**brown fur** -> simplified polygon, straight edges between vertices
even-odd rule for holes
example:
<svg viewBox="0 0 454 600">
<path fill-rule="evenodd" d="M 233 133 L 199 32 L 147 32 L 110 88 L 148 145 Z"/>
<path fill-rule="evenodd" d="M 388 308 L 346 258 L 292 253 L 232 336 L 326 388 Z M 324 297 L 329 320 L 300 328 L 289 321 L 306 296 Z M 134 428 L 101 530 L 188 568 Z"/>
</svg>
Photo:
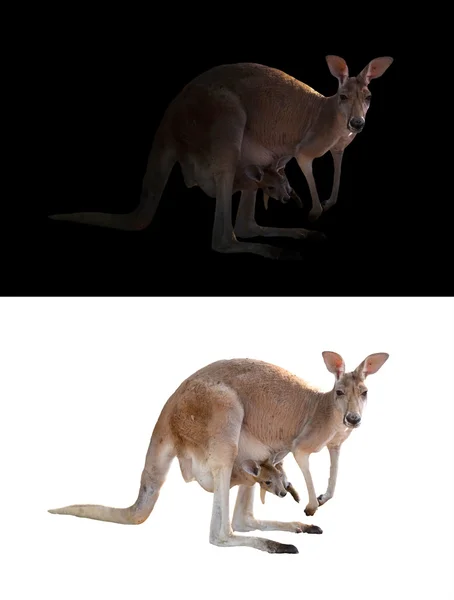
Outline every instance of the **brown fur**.
<svg viewBox="0 0 454 600">
<path fill-rule="evenodd" d="M 238 241 L 236 237 L 275 236 L 308 237 L 310 230 L 260 227 L 254 220 L 256 190 L 243 190 L 237 217 L 239 224 L 234 233 L 231 217 L 235 174 L 250 165 L 266 168 L 281 160 L 283 164 L 295 156 L 307 180 L 312 198 L 311 220 L 317 219 L 323 211 L 312 174 L 312 160 L 330 151 L 334 160 L 334 181 L 331 196 L 324 206 L 326 210 L 337 202 L 343 151 L 359 130 L 352 130 L 352 118 L 364 119 L 369 105 L 366 99 L 370 80 L 381 76 L 393 61 L 389 56 L 372 60 L 357 77 L 349 77 L 347 65 L 341 57 L 327 56 L 329 70 L 340 81 L 336 95 L 326 97 L 282 71 L 259 64 L 245 63 L 222 65 L 206 71 L 187 84 L 168 107 L 158 128 L 149 157 L 139 206 L 130 214 L 77 213 L 69 215 L 54 215 L 50 218 L 128 230 L 142 229 L 150 223 L 154 215 L 172 169 L 175 163 L 203 165 L 203 171 L 210 181 L 210 195 L 217 197 L 212 239 L 212 249 L 219 252 L 252 252 L 268 258 L 276 258 L 282 255 L 282 250 L 269 245 Z"/>
<path fill-rule="evenodd" d="M 262 492 L 268 492 L 280 497 L 284 497 L 289 492 L 296 501 L 299 502 L 299 496 L 295 489 L 289 481 L 285 472 L 282 461 L 275 465 L 269 460 L 260 464 L 256 461 L 248 460 L 239 465 L 235 462 L 232 469 L 231 481 L 230 488 L 241 485 L 246 486 L 252 486 L 258 482 Z M 251 467 L 257 472 L 250 472 Z"/>
<path fill-rule="evenodd" d="M 208 491 L 214 491 L 213 514 L 210 541 L 220 545 L 247 545 L 275 552 L 276 546 L 260 538 L 239 538 L 231 533 L 228 506 L 228 488 L 240 482 L 240 489 L 233 519 L 233 528 L 240 531 L 255 529 L 280 529 L 321 533 L 319 529 L 303 524 L 256 521 L 252 515 L 252 494 L 251 481 L 243 483 L 237 476 L 246 460 L 277 465 L 291 451 L 303 472 L 310 496 L 305 514 L 314 514 L 319 504 L 326 502 L 334 494 L 339 448 L 358 424 L 365 404 L 365 377 L 378 371 L 388 357 L 386 353 L 370 354 L 352 373 L 346 373 L 343 359 L 335 352 L 323 352 L 326 367 L 335 375 L 335 385 L 330 392 L 319 391 L 297 376 L 277 366 L 262 361 L 247 359 L 222 360 L 208 365 L 187 378 L 170 397 L 164 406 L 153 431 L 145 462 L 138 499 L 130 508 L 122 509 L 92 505 L 75 505 L 49 511 L 57 513 L 131 524 L 143 522 L 152 511 L 173 458 L 178 456 L 183 475 L 187 481 L 195 479 Z M 317 500 L 308 465 L 308 456 L 326 446 L 330 449 L 331 467 L 328 491 Z"/>
</svg>

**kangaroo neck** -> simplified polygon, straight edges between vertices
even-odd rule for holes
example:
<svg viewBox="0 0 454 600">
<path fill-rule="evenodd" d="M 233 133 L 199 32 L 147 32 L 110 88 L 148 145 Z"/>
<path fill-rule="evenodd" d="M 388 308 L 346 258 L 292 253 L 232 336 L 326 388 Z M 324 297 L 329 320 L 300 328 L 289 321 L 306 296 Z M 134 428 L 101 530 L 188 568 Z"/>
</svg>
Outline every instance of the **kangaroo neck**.
<svg viewBox="0 0 454 600">
<path fill-rule="evenodd" d="M 302 407 L 301 418 L 297 434 L 294 440 L 294 445 L 300 446 L 303 443 L 306 447 L 316 451 L 325 445 L 329 439 L 345 428 L 342 422 L 342 417 L 336 410 L 334 399 L 333 390 L 326 392 L 313 392 Z"/>
<path fill-rule="evenodd" d="M 316 106 L 312 107 L 311 118 L 306 127 L 300 143 L 298 145 L 296 154 L 301 154 L 313 158 L 321 156 L 327 152 L 347 132 L 345 119 L 338 109 L 338 104 L 337 95 L 327 97 L 321 96 L 313 98 Z"/>
</svg>

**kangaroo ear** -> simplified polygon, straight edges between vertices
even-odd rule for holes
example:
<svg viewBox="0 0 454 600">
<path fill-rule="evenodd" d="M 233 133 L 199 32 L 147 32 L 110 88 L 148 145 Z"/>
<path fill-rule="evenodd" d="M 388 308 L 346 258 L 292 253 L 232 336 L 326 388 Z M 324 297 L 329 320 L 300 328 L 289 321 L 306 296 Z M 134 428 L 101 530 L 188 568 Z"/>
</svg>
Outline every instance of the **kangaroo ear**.
<svg viewBox="0 0 454 600">
<path fill-rule="evenodd" d="M 244 172 L 247 177 L 257 182 L 261 182 L 263 178 L 264 174 L 264 171 L 259 166 L 255 165 L 250 165 L 246 167 L 245 166 Z"/>
<path fill-rule="evenodd" d="M 361 379 L 365 379 L 369 375 L 376 373 L 383 365 L 387 360 L 389 358 L 389 354 L 385 353 L 375 353 L 366 357 L 366 359 L 355 369 L 355 373 L 359 375 Z"/>
<path fill-rule="evenodd" d="M 322 354 L 325 364 L 328 370 L 335 375 L 336 379 L 339 379 L 345 372 L 345 364 L 343 358 L 338 354 L 334 352 L 328 351 L 324 351 Z"/>
<path fill-rule="evenodd" d="M 382 76 L 392 63 L 394 59 L 391 57 L 380 57 L 371 61 L 360 73 L 357 78 L 362 80 L 366 86 L 368 85 L 371 80 Z"/>
<path fill-rule="evenodd" d="M 276 467 L 278 463 L 282 463 L 283 460 L 288 453 L 287 451 L 283 451 L 276 453 L 272 458 L 272 464 Z"/>
<path fill-rule="evenodd" d="M 290 161 L 292 157 L 290 156 L 284 156 L 280 158 L 279 158 L 274 165 L 274 169 L 277 171 L 281 171 L 281 170 L 285 169 L 286 164 Z"/>
<path fill-rule="evenodd" d="M 343 85 L 347 79 L 349 75 L 348 67 L 344 59 L 338 56 L 332 55 L 327 55 L 326 59 L 329 69 L 332 75 L 338 79 L 340 85 Z"/>
<path fill-rule="evenodd" d="M 266 210 L 268 210 L 269 195 L 264 192 L 263 194 L 263 198 L 265 209 Z"/>
<path fill-rule="evenodd" d="M 256 477 L 259 475 L 261 468 L 260 470 L 260 465 L 255 461 L 251 459 L 249 459 L 244 461 L 241 465 L 241 467 L 245 472 L 250 474 Z"/>
</svg>

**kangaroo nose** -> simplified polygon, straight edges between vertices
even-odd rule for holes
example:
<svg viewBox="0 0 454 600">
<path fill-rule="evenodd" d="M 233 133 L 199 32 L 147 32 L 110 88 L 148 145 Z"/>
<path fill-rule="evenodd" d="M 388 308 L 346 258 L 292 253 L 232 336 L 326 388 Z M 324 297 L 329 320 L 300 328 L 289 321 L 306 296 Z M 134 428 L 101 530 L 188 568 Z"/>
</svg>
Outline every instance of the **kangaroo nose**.
<svg viewBox="0 0 454 600">
<path fill-rule="evenodd" d="M 363 128 L 365 123 L 365 119 L 361 117 L 352 117 L 349 122 L 350 127 L 353 129 L 357 131 L 361 131 Z"/>
<path fill-rule="evenodd" d="M 287 493 L 286 491 L 281 491 L 279 494 L 279 496 L 283 498 L 284 497 L 288 494 Z"/>
<path fill-rule="evenodd" d="M 355 413 L 347 413 L 346 417 L 345 417 L 347 422 L 350 424 L 355 426 L 359 424 L 361 420 L 361 418 L 359 414 Z"/>
</svg>

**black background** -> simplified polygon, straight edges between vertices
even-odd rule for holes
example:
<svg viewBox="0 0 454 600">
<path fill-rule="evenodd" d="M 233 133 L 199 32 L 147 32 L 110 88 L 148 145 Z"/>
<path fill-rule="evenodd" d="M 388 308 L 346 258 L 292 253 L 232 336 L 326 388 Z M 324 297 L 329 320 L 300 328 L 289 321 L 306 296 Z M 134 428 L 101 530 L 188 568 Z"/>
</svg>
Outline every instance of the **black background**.
<svg viewBox="0 0 454 600">
<path fill-rule="evenodd" d="M 222 13 L 205 15 L 204 23 L 193 14 L 179 16 L 179 6 L 169 6 L 172 16 L 138 17 L 132 25 L 122 21 L 121 14 L 114 19 L 65 18 L 44 43 L 46 58 L 37 84 L 42 108 L 39 141 L 33 139 L 34 154 L 45 163 L 42 173 L 44 192 L 40 195 L 38 217 L 18 242 L 27 248 L 27 259 L 16 258 L 10 276 L 4 280 L 4 295 L 333 295 L 442 295 L 448 292 L 449 278 L 439 275 L 439 267 L 448 264 L 447 240 L 431 226 L 423 175 L 425 162 L 414 147 L 405 42 L 388 24 L 374 36 L 369 30 L 346 34 L 338 25 L 320 36 L 316 24 L 303 30 L 280 12 L 267 23 L 244 16 L 240 26 L 224 23 Z M 48 220 L 47 214 L 88 210 L 128 212 L 138 204 L 144 170 L 154 134 L 166 107 L 184 85 L 201 72 L 218 64 L 251 61 L 279 68 L 328 96 L 336 92 L 337 83 L 326 65 L 325 54 L 338 54 L 345 59 L 354 76 L 373 58 L 388 54 L 396 59 L 384 75 L 370 84 L 373 97 L 364 130 L 345 151 L 338 204 L 314 226 L 329 236 L 326 245 L 275 239 L 272 243 L 299 249 L 304 259 L 298 262 L 271 261 L 254 255 L 223 255 L 210 251 L 215 202 L 197 189 L 186 190 L 178 164 L 174 169 L 152 224 L 143 232 L 124 232 Z M 306 203 L 303 210 L 271 200 L 268 214 L 259 200 L 256 218 L 263 225 L 306 226 L 311 197 L 304 177 L 293 159 L 287 169 L 289 180 Z M 333 172 L 330 154 L 314 161 L 314 173 L 321 200 L 329 198 Z"/>
</svg>

